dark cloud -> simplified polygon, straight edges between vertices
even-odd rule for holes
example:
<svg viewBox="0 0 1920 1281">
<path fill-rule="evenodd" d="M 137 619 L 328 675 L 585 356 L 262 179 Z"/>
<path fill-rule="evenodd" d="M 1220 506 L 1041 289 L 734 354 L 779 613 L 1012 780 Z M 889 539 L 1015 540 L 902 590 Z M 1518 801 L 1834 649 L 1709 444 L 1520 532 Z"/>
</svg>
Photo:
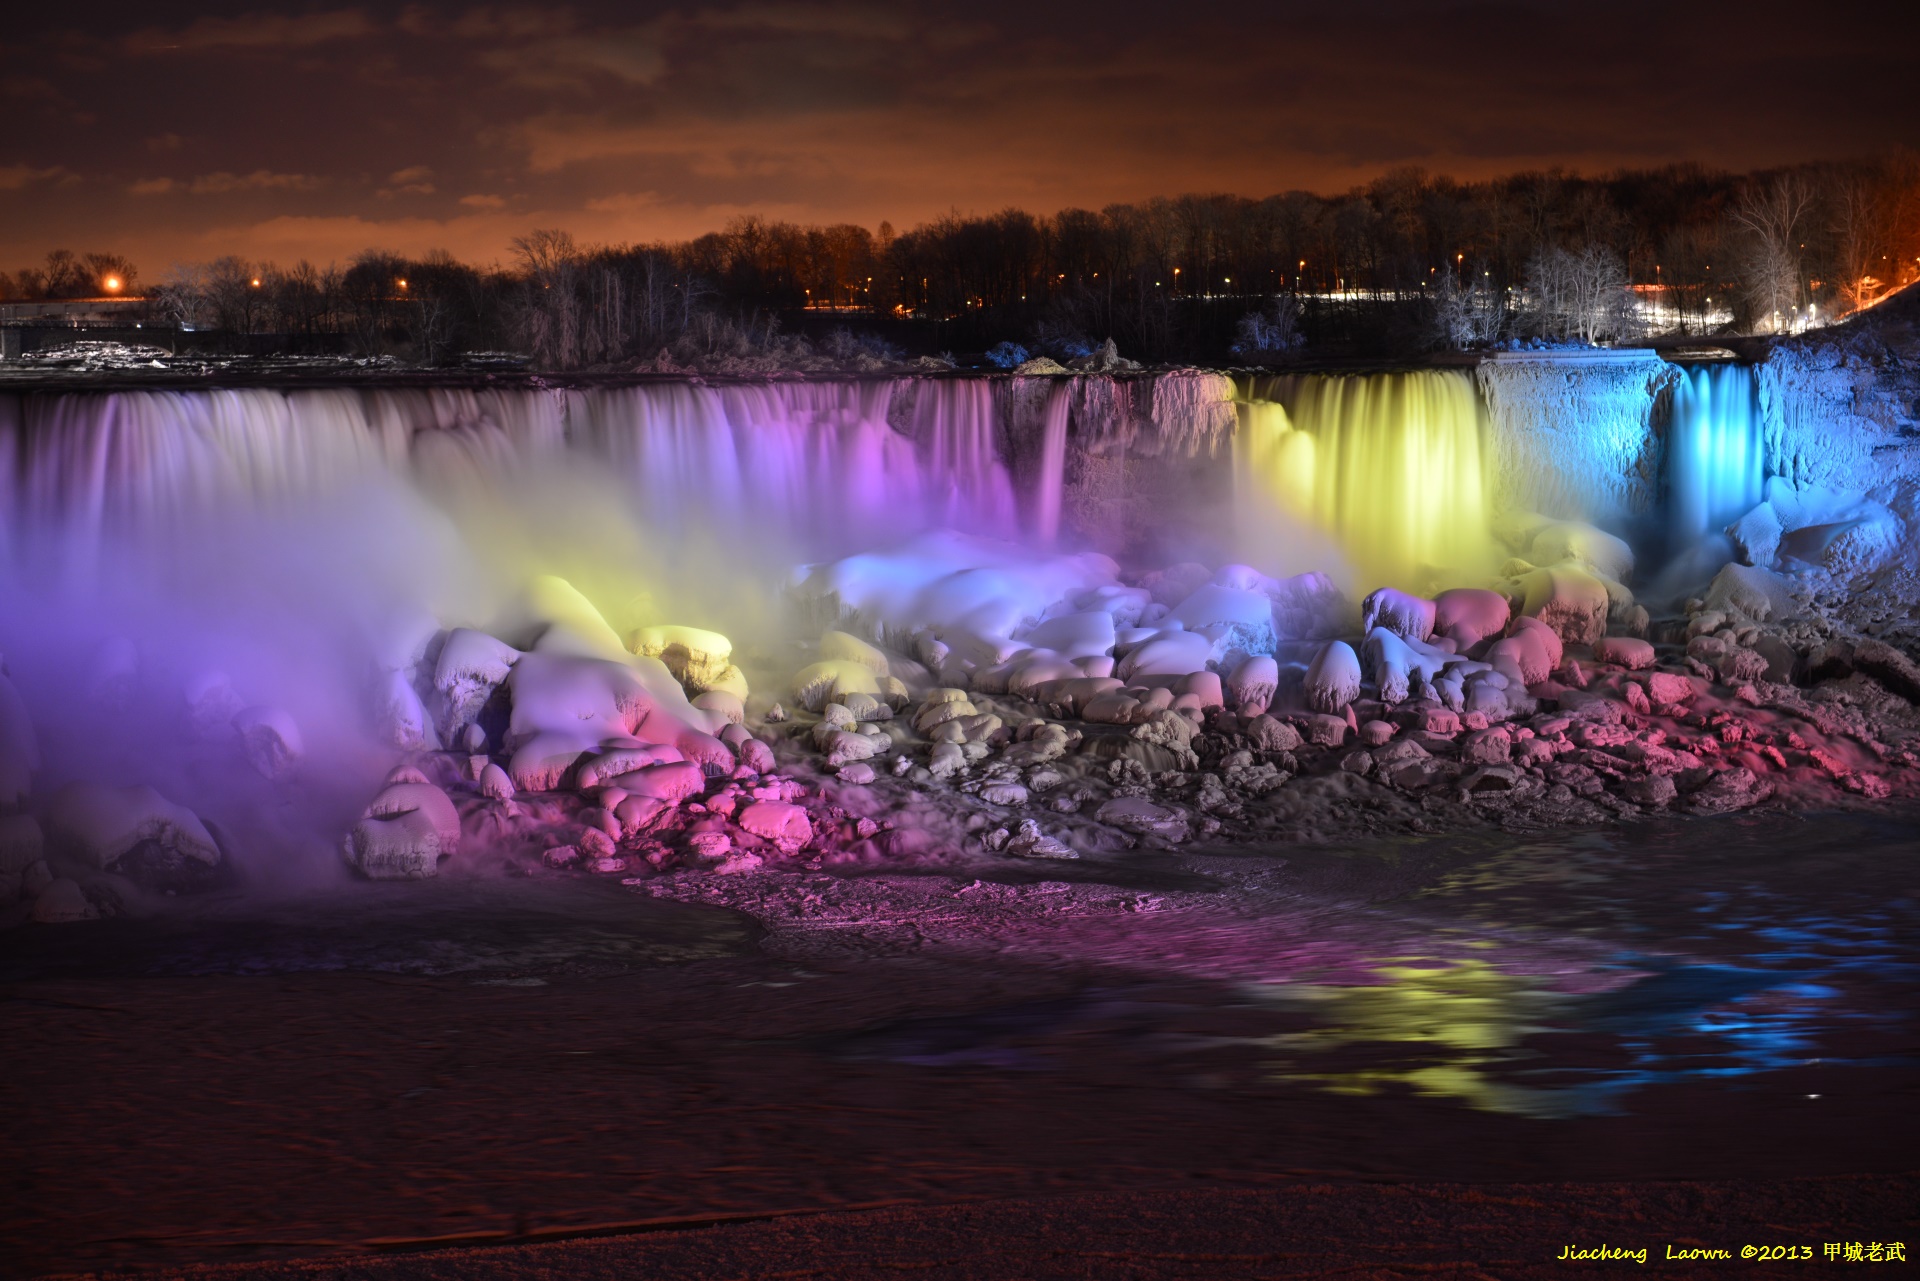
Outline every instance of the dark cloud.
<svg viewBox="0 0 1920 1281">
<path fill-rule="evenodd" d="M 1693 159 L 1730 169 L 1857 155 L 1920 142 L 1910 60 L 1920 22 L 1914 5 L 1628 2 L 1584 7 L 1545 0 L 1350 0 L 1346 3 L 1105 4 L 672 3 L 267 5 L 248 0 L 176 8 L 103 0 L 78 17 L 41 5 L 0 30 L 0 96 L 12 113 L 0 156 L 0 265 L 25 263 L 60 245 L 128 251 L 157 276 L 169 261 L 228 253 L 333 259 L 379 243 L 410 252 L 440 245 L 485 260 L 533 225 L 565 226 L 587 240 L 639 240 L 690 235 L 746 210 L 802 220 L 910 223 L 951 209 L 1087 206 L 1193 190 L 1263 194 L 1295 188 L 1339 189 L 1409 163 L 1469 177 L 1555 165 L 1591 170 Z"/>
</svg>

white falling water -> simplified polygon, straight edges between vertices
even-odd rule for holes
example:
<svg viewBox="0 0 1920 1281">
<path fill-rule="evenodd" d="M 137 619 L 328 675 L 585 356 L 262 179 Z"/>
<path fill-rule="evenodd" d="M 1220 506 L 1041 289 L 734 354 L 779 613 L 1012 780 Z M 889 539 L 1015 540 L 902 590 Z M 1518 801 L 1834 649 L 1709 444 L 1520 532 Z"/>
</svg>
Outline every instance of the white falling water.
<svg viewBox="0 0 1920 1281">
<path fill-rule="evenodd" d="M 1473 383 L 1452 370 L 1357 376 L 1306 375 L 1280 381 L 1266 397 L 1246 402 L 1234 440 L 1236 502 L 1243 552 L 1252 562 L 1290 572 L 1316 569 L 1335 574 L 1361 594 L 1383 584 L 1422 591 L 1433 581 L 1458 581 L 1487 567 L 1493 553 L 1489 535 L 1488 470 Z"/>
<path fill-rule="evenodd" d="M 1743 366 L 1721 365 L 1685 370 L 1675 388 L 1671 436 L 1668 443 L 1667 476 L 1671 547 L 1686 548 L 1719 532 L 1762 500 L 1766 475 L 1759 402 L 1753 370 Z"/>
<path fill-rule="evenodd" d="M 897 384 L 878 382 L 704 386 L 668 384 L 589 392 L 343 391 L 128 392 L 9 401 L 0 412 L 1 477 L 11 532 L 73 569 L 109 533 L 150 538 L 214 512 L 230 514 L 326 497 L 383 480 L 417 488 L 438 502 L 485 486 L 496 501 L 556 464 L 586 469 L 622 490 L 629 513 L 652 531 L 765 547 L 791 559 L 838 554 L 938 525 L 1005 537 L 1018 528 L 1012 482 L 995 446 L 991 395 L 984 382 L 941 381 L 921 386 L 904 433 L 887 421 Z M 1058 509 L 1058 494 L 1037 500 Z"/>
<path fill-rule="evenodd" d="M 1035 536 L 1043 546 L 1054 546 L 1059 540 L 1071 399 L 1069 384 L 1057 380 L 1049 390 L 1043 423 L 1040 463 L 1035 480 L 1033 502 Z"/>
</svg>

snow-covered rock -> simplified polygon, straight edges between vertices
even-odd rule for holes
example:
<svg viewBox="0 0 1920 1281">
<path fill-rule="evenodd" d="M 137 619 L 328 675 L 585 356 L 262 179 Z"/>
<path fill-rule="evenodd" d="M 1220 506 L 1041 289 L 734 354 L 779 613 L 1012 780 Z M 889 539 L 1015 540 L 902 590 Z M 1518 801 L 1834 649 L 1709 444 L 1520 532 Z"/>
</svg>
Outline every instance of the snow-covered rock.
<svg viewBox="0 0 1920 1281">
<path fill-rule="evenodd" d="M 399 783 L 388 786 L 375 797 L 347 837 L 345 852 L 350 863 L 372 880 L 415 880 L 435 876 L 440 859 L 458 852 L 461 832 L 459 814 L 445 791 L 429 783 Z"/>
<path fill-rule="evenodd" d="M 1366 597 L 1362 605 L 1362 628 L 1369 634 L 1379 627 L 1393 634 L 1416 642 L 1425 641 L 1436 628 L 1436 603 L 1392 588 L 1380 588 Z"/>
<path fill-rule="evenodd" d="M 296 722 L 283 707 L 255 706 L 244 709 L 233 717 L 233 724 L 240 736 L 243 751 L 252 767 L 265 778 L 276 780 L 289 776 L 298 766 L 304 754 L 303 741 Z"/>
<path fill-rule="evenodd" d="M 1590 644 L 1605 634 L 1610 602 L 1605 584 L 1593 575 L 1572 565 L 1532 570 L 1519 581 L 1525 599 L 1521 613 L 1540 619 L 1569 644 Z"/>
<path fill-rule="evenodd" d="M 1358 655 L 1347 642 L 1335 640 L 1324 644 L 1314 656 L 1307 670 L 1303 691 L 1308 706 L 1316 712 L 1333 713 L 1341 711 L 1359 695 L 1362 678 L 1362 671 Z"/>
<path fill-rule="evenodd" d="M 205 883 L 207 872 L 222 862 L 220 847 L 197 815 L 185 807 L 171 803 L 149 786 L 118 788 L 80 782 L 62 788 L 51 800 L 47 815 L 49 844 L 59 853 L 101 871 L 122 870 L 135 879 L 169 888 L 193 888 Z"/>
</svg>

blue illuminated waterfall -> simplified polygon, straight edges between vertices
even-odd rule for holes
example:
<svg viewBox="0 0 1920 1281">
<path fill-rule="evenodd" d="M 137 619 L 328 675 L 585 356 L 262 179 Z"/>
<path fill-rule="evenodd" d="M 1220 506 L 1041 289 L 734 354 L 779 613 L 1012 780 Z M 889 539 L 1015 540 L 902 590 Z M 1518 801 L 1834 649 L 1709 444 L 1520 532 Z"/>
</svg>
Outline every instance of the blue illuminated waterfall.
<svg viewBox="0 0 1920 1281">
<path fill-rule="evenodd" d="M 1764 492 L 1765 468 L 1757 385 L 1753 371 L 1745 366 L 1720 365 L 1684 370 L 1676 389 L 1667 463 L 1669 525 L 1673 548 L 1687 547 L 1718 533 L 1762 500 Z"/>
</svg>

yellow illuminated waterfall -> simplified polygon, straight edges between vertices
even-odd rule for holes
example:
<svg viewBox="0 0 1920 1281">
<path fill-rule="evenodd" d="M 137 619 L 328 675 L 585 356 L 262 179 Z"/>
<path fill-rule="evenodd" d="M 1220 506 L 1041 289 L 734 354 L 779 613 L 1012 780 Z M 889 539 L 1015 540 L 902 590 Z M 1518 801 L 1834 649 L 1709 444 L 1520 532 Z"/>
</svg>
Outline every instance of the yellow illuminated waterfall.
<svg viewBox="0 0 1920 1281">
<path fill-rule="evenodd" d="M 1245 556 L 1290 571 L 1333 566 L 1311 562 L 1330 551 L 1356 592 L 1387 585 L 1422 592 L 1479 578 L 1493 566 L 1488 484 L 1478 401 L 1469 377 L 1449 370 L 1355 376 L 1302 376 L 1279 380 L 1242 403 L 1234 444 L 1237 518 Z"/>
</svg>

